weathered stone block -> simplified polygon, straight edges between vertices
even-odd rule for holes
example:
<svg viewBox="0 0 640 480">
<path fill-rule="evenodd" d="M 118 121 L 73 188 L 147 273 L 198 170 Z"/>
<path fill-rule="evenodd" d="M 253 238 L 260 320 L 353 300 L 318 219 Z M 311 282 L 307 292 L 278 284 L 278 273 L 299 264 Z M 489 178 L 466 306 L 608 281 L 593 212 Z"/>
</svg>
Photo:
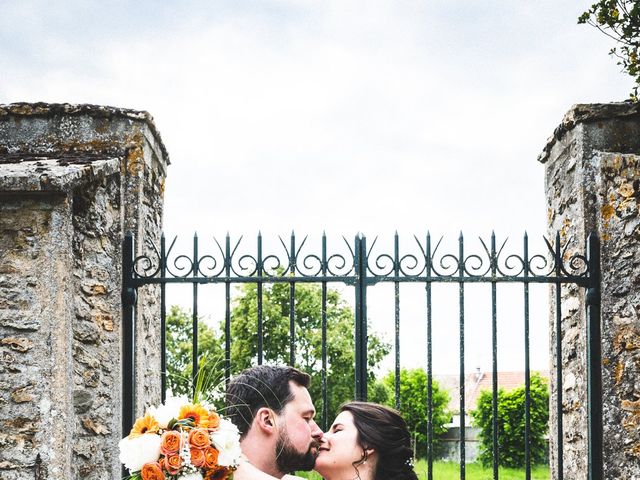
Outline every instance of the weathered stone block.
<svg viewBox="0 0 640 480">
<path fill-rule="evenodd" d="M 82 105 L 17 104 L 0 106 L 0 387 L 0 433 L 0 447 L 0 478 L 119 479 L 120 467 L 117 456 L 117 443 L 121 437 L 121 243 L 125 232 L 130 231 L 141 237 L 159 238 L 162 214 L 162 192 L 168 157 L 150 116 L 146 112 Z M 154 402 L 159 400 L 159 348 L 150 348 L 148 358 L 138 358 L 140 372 L 155 371 L 155 375 L 138 374 L 138 398 Z M 137 328 L 158 329 L 158 305 L 146 300 L 143 292 Z M 140 352 L 147 343 L 158 346 L 139 331 Z M 13 457 L 23 458 L 25 462 L 14 462 Z"/>
<path fill-rule="evenodd" d="M 545 148 L 540 160 L 546 163 L 546 185 L 550 235 L 559 230 L 563 239 L 571 237 L 581 246 L 591 231 L 598 233 L 601 239 L 602 271 L 601 294 L 602 322 L 604 455 L 605 479 L 640 479 L 640 429 L 636 428 L 638 414 L 635 407 L 640 398 L 639 350 L 640 261 L 636 260 L 640 247 L 639 225 L 640 187 L 640 104 L 577 105 L 572 108 Z M 553 364 L 563 362 L 563 423 L 565 434 L 564 464 L 566 478 L 586 478 L 587 439 L 586 432 L 586 325 L 584 291 L 563 292 L 562 305 L 566 313 L 562 323 L 563 335 L 571 340 L 560 359 L 553 357 Z M 556 478 L 557 444 L 551 436 L 552 474 Z M 555 400 L 556 392 L 552 392 L 551 430 L 555 431 Z M 553 319 L 551 325 L 552 346 L 557 334 Z"/>
<path fill-rule="evenodd" d="M 9 346 L 10 349 L 23 353 L 33 348 L 33 342 L 27 338 L 6 337 L 0 340 L 0 344 Z"/>
<path fill-rule="evenodd" d="M 76 413 L 84 413 L 88 412 L 91 408 L 93 404 L 94 398 L 92 392 L 85 390 L 75 390 L 73 394 L 73 400 L 74 406 Z"/>
</svg>

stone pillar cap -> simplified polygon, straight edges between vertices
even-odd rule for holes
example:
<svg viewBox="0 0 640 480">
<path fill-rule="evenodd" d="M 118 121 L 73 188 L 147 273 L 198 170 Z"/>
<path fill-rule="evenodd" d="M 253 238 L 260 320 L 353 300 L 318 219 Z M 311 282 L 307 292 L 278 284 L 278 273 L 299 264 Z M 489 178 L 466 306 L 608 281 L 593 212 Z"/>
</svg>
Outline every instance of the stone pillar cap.
<svg viewBox="0 0 640 480">
<path fill-rule="evenodd" d="M 100 155 L 84 153 L 76 154 L 62 154 L 48 156 L 42 155 L 0 154 L 0 191 L 7 192 L 65 192 L 70 191 L 90 179 L 102 178 L 119 171 L 121 159 Z"/>
<path fill-rule="evenodd" d="M 86 116 L 98 118 L 122 118 L 145 123 L 148 127 L 159 147 L 167 165 L 170 164 L 168 153 L 152 117 L 148 112 L 116 107 L 86 104 L 52 103 L 39 102 L 33 103 L 20 102 L 8 104 L 0 104 L 0 122 L 9 118 L 24 117 L 39 117 L 48 118 L 58 116 Z"/>
<path fill-rule="evenodd" d="M 640 116 L 640 103 L 634 103 L 630 101 L 625 102 L 605 103 L 583 104 L 574 104 L 565 115 L 561 123 L 555 130 L 553 134 L 548 140 L 542 152 L 538 157 L 538 161 L 545 164 L 549 158 L 551 150 L 555 143 L 561 139 L 565 133 L 571 130 L 577 125 L 581 123 L 588 123 L 617 118 Z"/>
</svg>

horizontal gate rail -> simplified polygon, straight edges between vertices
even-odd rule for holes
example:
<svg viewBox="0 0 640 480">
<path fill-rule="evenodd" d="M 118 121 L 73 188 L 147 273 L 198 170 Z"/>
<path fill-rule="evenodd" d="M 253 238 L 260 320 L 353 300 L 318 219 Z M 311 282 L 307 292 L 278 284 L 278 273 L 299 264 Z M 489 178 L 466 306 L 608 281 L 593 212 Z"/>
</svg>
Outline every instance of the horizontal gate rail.
<svg viewBox="0 0 640 480">
<path fill-rule="evenodd" d="M 311 277 L 307 276 L 296 276 L 278 277 L 265 275 L 257 276 L 247 277 L 196 277 L 192 278 L 172 277 L 135 278 L 130 281 L 130 285 L 137 287 L 150 284 L 223 284 L 228 282 L 235 283 L 255 283 L 259 281 L 267 283 L 318 283 L 323 282 L 342 283 L 349 286 L 355 285 L 358 280 L 354 277 L 328 276 Z M 366 282 L 369 287 L 382 282 L 415 283 L 509 283 L 522 283 L 522 282 L 547 284 L 570 283 L 586 287 L 588 280 L 583 277 L 572 276 L 552 277 L 498 277 L 447 277 L 437 276 L 405 277 L 386 276 L 382 277 L 367 278 Z"/>
<path fill-rule="evenodd" d="M 211 238 L 218 250 L 198 255 L 203 240 L 194 235 L 194 255 L 173 253 L 177 238 L 173 239 L 169 249 L 159 248 L 151 242 L 146 242 L 148 252 L 135 258 L 129 285 L 181 283 L 254 283 L 258 281 L 273 283 L 297 283 L 340 282 L 352 286 L 362 279 L 370 286 L 382 282 L 436 282 L 449 283 L 472 282 L 489 283 L 493 282 L 574 283 L 581 286 L 589 286 L 587 257 L 584 253 L 574 253 L 566 258 L 571 239 L 560 249 L 560 235 L 552 242 L 545 238 L 547 252 L 528 256 L 528 235 L 524 236 L 523 254 L 503 254 L 508 238 L 497 251 L 495 247 L 496 236 L 492 233 L 490 241 L 492 249 L 479 237 L 484 252 L 464 255 L 449 253 L 438 253 L 442 238 L 431 252 L 431 234 L 427 234 L 424 242 L 414 236 L 416 253 L 400 254 L 399 248 L 394 248 L 394 255 L 374 252 L 376 238 L 366 252 L 362 252 L 365 269 L 358 271 L 356 248 L 360 239 L 366 241 L 365 236 L 357 235 L 353 246 L 343 237 L 347 252 L 327 255 L 326 235 L 322 235 L 322 252 L 301 252 L 308 238 L 305 237 L 295 252 L 280 238 L 283 250 L 281 257 L 275 254 L 264 255 L 262 248 L 262 235 L 258 236 L 256 254 L 236 253 L 244 238 L 237 239 L 232 250 L 230 235 L 225 236 L 225 250 L 216 238 Z M 465 245 L 462 233 L 458 240 L 460 246 Z M 295 247 L 295 235 L 291 234 L 291 247 Z M 399 238 L 396 233 L 394 243 L 399 247 Z"/>
<path fill-rule="evenodd" d="M 193 236 L 191 253 L 175 253 L 177 237 L 168 246 L 163 234 L 159 246 L 147 240 L 136 250 L 132 235 L 125 236 L 123 248 L 123 342 L 125 366 L 123 380 L 123 429 L 132 421 L 135 394 L 131 388 L 134 376 L 134 312 L 137 288 L 146 285 L 160 285 L 161 298 L 162 388 L 163 400 L 166 386 L 165 357 L 166 285 L 191 284 L 193 289 L 193 336 L 192 371 L 197 373 L 198 286 L 209 284 L 225 284 L 225 378 L 228 383 L 231 371 L 231 285 L 257 284 L 257 362 L 263 363 L 263 286 L 271 284 L 289 284 L 289 361 L 293 366 L 296 357 L 295 302 L 296 284 L 313 283 L 321 285 L 322 375 L 323 424 L 327 427 L 327 286 L 333 282 L 355 287 L 354 324 L 355 354 L 354 398 L 367 400 L 367 288 L 376 284 L 389 283 L 394 285 L 395 403 L 400 409 L 400 284 L 424 284 L 426 297 L 427 426 L 428 480 L 433 479 L 432 284 L 458 284 L 460 372 L 460 479 L 466 477 L 465 454 L 465 284 L 486 284 L 491 286 L 492 403 L 493 415 L 493 478 L 497 480 L 499 455 L 497 422 L 498 366 L 497 296 L 499 284 L 523 284 L 524 307 L 525 399 L 525 448 L 526 480 L 531 479 L 531 410 L 529 350 L 529 288 L 531 284 L 550 284 L 555 292 L 556 376 L 557 441 L 558 452 L 556 465 L 559 479 L 563 477 L 562 383 L 562 336 L 561 285 L 573 284 L 585 289 L 587 300 L 588 417 L 589 433 L 589 479 L 602 478 L 602 410 L 600 332 L 600 271 L 599 242 L 597 236 L 591 234 L 585 247 L 579 247 L 570 239 L 563 239 L 559 233 L 551 240 L 544 238 L 544 252 L 531 254 L 526 232 L 517 253 L 507 253 L 507 239 L 498 242 L 494 233 L 487 241 L 479 237 L 479 252 L 469 253 L 462 233 L 453 252 L 443 252 L 442 237 L 433 245 L 429 232 L 422 239 L 415 236 L 401 249 L 399 234 L 395 234 L 390 252 L 378 252 L 376 238 L 368 245 L 366 236 L 359 234 L 351 242 L 344 238 L 328 248 L 327 236 L 323 234 L 316 251 L 309 248 L 306 236 L 299 243 L 294 233 L 286 240 L 278 236 L 282 248 L 277 251 L 264 249 L 262 234 L 257 235 L 255 247 L 247 250 L 242 237 L 232 240 L 228 233 L 221 243 L 214 237 L 206 240 Z M 146 252 L 134 257 L 136 251 Z"/>
</svg>

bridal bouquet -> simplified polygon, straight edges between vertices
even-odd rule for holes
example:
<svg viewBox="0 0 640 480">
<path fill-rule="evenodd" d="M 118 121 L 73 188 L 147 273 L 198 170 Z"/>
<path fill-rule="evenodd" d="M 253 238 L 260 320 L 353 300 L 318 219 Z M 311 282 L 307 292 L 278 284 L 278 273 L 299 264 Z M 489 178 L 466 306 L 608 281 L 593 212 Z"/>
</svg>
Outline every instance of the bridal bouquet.
<svg viewBox="0 0 640 480">
<path fill-rule="evenodd" d="M 190 403 L 186 397 L 170 397 L 161 405 L 148 408 L 145 415 L 137 419 L 129 435 L 119 442 L 120 460 L 129 471 L 131 480 L 161 480 L 165 479 L 188 480 L 223 480 L 229 478 L 237 466 L 241 455 L 238 429 L 233 423 L 217 414 L 214 409 L 198 403 Z"/>
</svg>

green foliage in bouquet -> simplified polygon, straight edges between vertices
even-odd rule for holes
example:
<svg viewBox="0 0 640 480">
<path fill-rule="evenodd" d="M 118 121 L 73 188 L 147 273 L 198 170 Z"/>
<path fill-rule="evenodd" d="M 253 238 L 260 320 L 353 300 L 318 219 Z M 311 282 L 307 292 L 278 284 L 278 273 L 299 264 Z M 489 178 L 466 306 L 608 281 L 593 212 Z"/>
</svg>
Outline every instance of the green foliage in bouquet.
<svg viewBox="0 0 640 480">
<path fill-rule="evenodd" d="M 224 361 L 223 344 L 214 330 L 201 320 L 198 325 L 198 338 L 200 355 L 198 375 L 193 380 L 192 369 L 192 314 L 174 305 L 167 314 L 166 320 L 167 340 L 167 386 L 174 395 L 185 395 L 190 398 L 196 403 L 204 400 L 214 404 L 218 408 L 222 407 L 219 396 L 224 390 Z"/>
<path fill-rule="evenodd" d="M 640 52 L 640 2 L 636 0 L 600 0 L 578 18 L 578 24 L 588 24 L 594 26 L 603 33 L 616 41 L 619 45 L 611 49 L 609 53 L 618 60 L 618 64 L 630 75 L 634 78 L 635 84 L 631 93 L 631 98 L 634 102 L 638 102 L 638 90 L 640 86 L 640 65 L 638 61 L 638 56 Z"/>
</svg>

